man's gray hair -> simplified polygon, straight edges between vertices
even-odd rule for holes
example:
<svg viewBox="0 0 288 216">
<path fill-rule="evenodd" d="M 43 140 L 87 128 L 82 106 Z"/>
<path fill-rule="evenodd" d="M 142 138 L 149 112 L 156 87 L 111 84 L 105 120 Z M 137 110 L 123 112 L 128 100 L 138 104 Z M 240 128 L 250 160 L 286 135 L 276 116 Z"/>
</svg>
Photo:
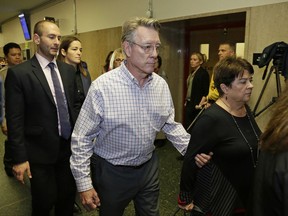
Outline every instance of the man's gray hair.
<svg viewBox="0 0 288 216">
<path fill-rule="evenodd" d="M 135 32 L 137 28 L 141 26 L 154 29 L 155 30 L 158 32 L 160 31 L 161 26 L 158 20 L 151 18 L 139 17 L 135 17 L 125 22 L 122 27 L 122 32 L 121 41 L 122 43 L 125 41 L 133 42 Z"/>
</svg>

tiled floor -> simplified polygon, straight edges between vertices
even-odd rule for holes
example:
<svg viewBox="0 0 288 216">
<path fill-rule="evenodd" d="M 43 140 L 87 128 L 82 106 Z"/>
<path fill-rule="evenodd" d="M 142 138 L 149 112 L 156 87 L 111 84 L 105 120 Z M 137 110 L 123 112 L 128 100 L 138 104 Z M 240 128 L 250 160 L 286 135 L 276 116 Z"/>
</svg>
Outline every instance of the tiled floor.
<svg viewBox="0 0 288 216">
<path fill-rule="evenodd" d="M 176 160 L 176 157 L 180 155 L 178 153 L 167 140 L 165 145 L 156 149 L 157 154 L 158 153 L 160 161 L 160 197 L 160 216 L 173 216 L 177 209 L 177 194 L 179 187 L 179 176 L 181 164 L 181 161 Z M 4 137 L 1 132 L 0 139 L 0 189 L 0 216 L 27 216 L 31 215 L 31 207 L 30 188 L 29 180 L 26 180 L 24 185 L 17 182 L 12 177 L 7 177 L 3 168 L 3 163 L 4 141 Z M 83 208 L 81 214 L 76 214 L 74 215 L 93 216 L 97 216 L 99 212 L 95 211 L 91 212 L 86 212 Z M 132 216 L 136 214 L 134 214 L 133 206 L 131 203 L 126 210 L 124 216 Z M 177 215 L 183 215 L 180 211 Z"/>
</svg>

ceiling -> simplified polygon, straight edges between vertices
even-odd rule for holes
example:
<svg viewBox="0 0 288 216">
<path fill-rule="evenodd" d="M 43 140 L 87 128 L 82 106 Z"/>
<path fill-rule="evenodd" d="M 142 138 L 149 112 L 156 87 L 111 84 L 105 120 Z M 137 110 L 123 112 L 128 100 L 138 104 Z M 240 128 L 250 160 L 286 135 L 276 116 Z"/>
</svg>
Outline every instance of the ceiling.
<svg viewBox="0 0 288 216">
<path fill-rule="evenodd" d="M 0 0 L 0 6 L 1 4 L 0 11 L 0 25 L 1 25 L 6 22 L 17 17 L 20 13 L 24 12 L 29 14 L 30 13 L 37 10 L 37 9 L 41 9 L 50 6 L 59 2 L 61 1 L 59 0 Z"/>
</svg>

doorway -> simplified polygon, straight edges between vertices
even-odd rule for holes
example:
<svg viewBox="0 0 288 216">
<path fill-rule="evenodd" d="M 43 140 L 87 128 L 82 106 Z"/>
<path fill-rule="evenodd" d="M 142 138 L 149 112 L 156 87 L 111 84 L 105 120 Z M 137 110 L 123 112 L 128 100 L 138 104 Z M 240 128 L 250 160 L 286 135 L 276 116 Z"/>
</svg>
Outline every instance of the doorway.
<svg viewBox="0 0 288 216">
<path fill-rule="evenodd" d="M 195 18 L 172 21 L 162 23 L 161 40 L 163 47 L 163 52 L 161 52 L 162 62 L 162 70 L 164 70 L 168 78 L 168 83 L 172 96 L 175 108 L 175 117 L 176 121 L 183 122 L 184 116 L 184 104 L 187 88 L 186 81 L 190 71 L 190 54 L 193 52 L 200 52 L 201 44 L 207 46 L 208 44 L 208 61 L 203 65 L 209 72 L 211 74 L 214 66 L 218 60 L 218 48 L 219 44 L 226 41 L 230 41 L 236 43 L 245 43 L 246 12 L 239 12 L 237 13 L 233 13 Z"/>
</svg>

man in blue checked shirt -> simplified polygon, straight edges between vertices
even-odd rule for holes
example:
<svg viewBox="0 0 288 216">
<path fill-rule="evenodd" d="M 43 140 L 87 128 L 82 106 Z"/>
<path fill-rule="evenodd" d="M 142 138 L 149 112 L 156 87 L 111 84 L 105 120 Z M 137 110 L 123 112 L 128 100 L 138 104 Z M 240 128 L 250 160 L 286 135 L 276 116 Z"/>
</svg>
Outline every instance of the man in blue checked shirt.
<svg viewBox="0 0 288 216">
<path fill-rule="evenodd" d="M 122 62 L 121 66 L 102 75 L 92 83 L 76 123 L 72 136 L 72 146 L 71 167 L 82 203 L 88 211 L 100 207 L 100 216 L 122 216 L 126 207 L 133 199 L 136 215 L 149 216 L 159 216 L 158 200 L 159 194 L 158 161 L 155 151 L 154 141 L 157 132 L 162 130 L 180 153 L 184 156 L 190 137 L 181 124 L 174 121 L 174 106 L 168 86 L 164 79 L 153 72 L 161 46 L 159 35 L 160 25 L 157 20 L 145 18 L 135 18 L 125 22 L 122 28 L 122 47 L 126 56 L 126 60 Z"/>
</svg>

